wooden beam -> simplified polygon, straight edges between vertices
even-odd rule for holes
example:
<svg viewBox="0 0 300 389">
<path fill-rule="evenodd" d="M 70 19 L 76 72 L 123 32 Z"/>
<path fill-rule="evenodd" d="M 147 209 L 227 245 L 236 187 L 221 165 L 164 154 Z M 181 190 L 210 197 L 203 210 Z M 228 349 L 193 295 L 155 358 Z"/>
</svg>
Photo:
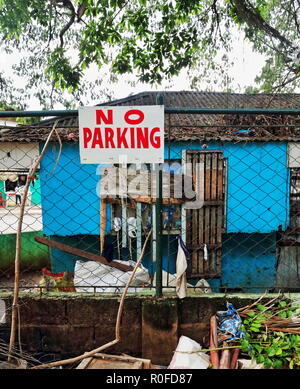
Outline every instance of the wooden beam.
<svg viewBox="0 0 300 389">
<path fill-rule="evenodd" d="M 145 197 L 137 196 L 139 197 L 134 197 L 133 200 L 139 203 L 139 202 L 144 203 L 153 204 L 156 202 L 156 198 L 154 197 Z M 163 205 L 168 205 L 177 204 L 179 205 L 183 203 L 185 201 L 181 199 L 169 198 L 164 198 L 162 199 Z"/>
<path fill-rule="evenodd" d="M 108 197 L 104 197 L 103 199 L 102 197 L 102 201 L 109 204 L 115 204 L 122 205 L 121 199 L 111 198 Z M 127 202 L 126 205 L 126 207 L 136 209 L 136 204 L 129 202 Z"/>
<path fill-rule="evenodd" d="M 133 270 L 133 267 L 123 264 L 114 261 L 108 262 L 106 258 L 102 256 L 88 252 L 84 250 L 73 247 L 65 244 L 48 239 L 40 236 L 36 236 L 35 239 L 38 243 L 44 244 L 48 246 L 68 253 L 74 255 L 94 261 L 104 264 L 111 267 L 116 268 L 124 272 Z"/>
</svg>

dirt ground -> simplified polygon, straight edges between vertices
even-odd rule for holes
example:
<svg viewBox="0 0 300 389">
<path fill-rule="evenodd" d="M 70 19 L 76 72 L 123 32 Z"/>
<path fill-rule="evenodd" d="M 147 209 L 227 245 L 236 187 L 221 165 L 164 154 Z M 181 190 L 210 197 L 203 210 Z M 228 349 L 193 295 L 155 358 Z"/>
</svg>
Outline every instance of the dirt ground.
<svg viewBox="0 0 300 389">
<path fill-rule="evenodd" d="M 40 281 L 42 278 L 42 274 L 41 270 L 37 270 L 33 271 L 28 271 L 21 273 L 20 278 L 20 287 L 23 288 L 28 288 L 37 286 Z M 0 291 L 11 290 L 12 287 L 13 289 L 14 281 L 14 275 L 6 275 L 0 274 Z"/>
</svg>

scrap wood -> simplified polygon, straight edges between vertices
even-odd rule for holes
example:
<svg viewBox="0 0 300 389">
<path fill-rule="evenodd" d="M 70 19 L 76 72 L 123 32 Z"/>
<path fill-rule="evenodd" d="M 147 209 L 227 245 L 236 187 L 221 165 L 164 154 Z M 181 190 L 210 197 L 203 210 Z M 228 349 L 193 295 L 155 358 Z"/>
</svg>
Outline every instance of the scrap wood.
<svg viewBox="0 0 300 389">
<path fill-rule="evenodd" d="M 74 255 L 94 261 L 99 262 L 108 266 L 116 268 L 125 272 L 130 271 L 134 269 L 132 266 L 125 265 L 115 261 L 108 262 L 105 257 L 100 256 L 87 251 L 70 246 L 65 244 L 48 239 L 44 237 L 39 236 L 35 236 L 35 241 L 46 245 L 50 247 L 58 249 Z"/>
<path fill-rule="evenodd" d="M 121 297 L 119 306 L 116 320 L 115 333 L 115 338 L 114 340 L 91 351 L 83 354 L 76 357 L 54 362 L 48 363 L 43 364 L 32 367 L 32 369 L 43 369 L 51 367 L 64 365 L 67 364 L 72 364 L 83 360 L 83 359 L 91 357 L 103 350 L 108 348 L 120 342 L 121 338 L 120 331 L 121 321 L 125 299 L 128 289 L 135 274 L 140 265 L 143 258 L 148 241 L 152 233 L 152 230 L 150 230 L 146 238 L 139 258 L 136 264 L 128 281 L 127 282 Z"/>
<path fill-rule="evenodd" d="M 29 365 L 33 365 L 37 363 L 42 363 L 37 359 L 35 358 L 31 355 L 26 352 L 22 351 L 22 354 L 19 350 L 15 345 L 12 349 L 11 353 L 13 358 L 13 360 L 9 362 L 3 362 L 3 366 L 5 366 L 5 364 L 14 368 L 23 369 L 28 368 Z M 0 355 L 1 359 L 7 358 L 8 354 L 9 346 L 4 340 L 0 339 Z M 3 368 L 5 367 L 0 367 L 0 369 Z"/>
<path fill-rule="evenodd" d="M 223 342 L 223 344 L 224 350 L 222 351 L 219 365 L 219 369 L 229 369 L 230 367 L 231 362 L 230 359 L 230 350 L 228 349 L 226 349 L 226 342 Z"/>
<path fill-rule="evenodd" d="M 231 351 L 231 356 L 230 369 L 237 369 L 238 367 L 238 359 L 240 352 L 240 348 L 236 348 L 232 350 Z"/>
<path fill-rule="evenodd" d="M 264 293 L 264 295 L 260 296 L 260 298 L 250 305 L 237 309 L 238 313 L 239 311 L 240 316 L 242 316 L 253 310 L 249 309 L 252 308 L 258 305 L 259 302 L 265 297 L 267 293 Z M 271 304 L 281 297 L 281 292 L 279 292 L 279 294 L 275 297 L 268 301 L 269 302 L 264 303 L 264 306 L 269 306 L 269 308 L 268 309 L 272 307 Z"/>
<path fill-rule="evenodd" d="M 130 196 L 131 199 L 136 202 L 139 203 L 139 202 L 148 204 L 152 204 L 156 202 L 156 197 L 142 196 L 134 196 L 136 197 Z M 167 197 L 163 197 L 162 200 L 162 204 L 165 205 L 179 205 L 184 203 L 184 200 L 180 198 Z"/>
<path fill-rule="evenodd" d="M 103 196 L 102 201 L 109 204 L 115 204 L 122 205 L 122 203 L 121 199 L 109 197 L 104 197 Z M 127 202 L 126 205 L 126 207 L 136 209 L 136 204 L 129 202 Z M 129 199 L 130 201 L 130 196 Z"/>
<path fill-rule="evenodd" d="M 88 369 L 93 368 L 91 369 L 100 368 L 120 368 L 143 369 L 149 369 L 152 367 L 151 362 L 149 359 L 138 358 L 126 355 L 113 355 L 100 353 L 96 353 L 94 356 L 87 358 L 83 359 L 81 363 L 77 367 L 76 369 Z M 125 365 L 122 367 L 120 366 Z"/>
<path fill-rule="evenodd" d="M 253 303 L 249 305 L 242 307 L 238 309 L 237 310 L 237 311 L 243 313 L 244 310 L 245 312 L 245 310 L 257 305 L 263 298 L 264 296 L 265 298 L 266 293 L 263 294 L 265 295 L 260 296 L 260 298 Z"/>
<path fill-rule="evenodd" d="M 240 351 L 240 346 L 233 346 L 229 345 L 225 342 L 222 343 L 222 347 L 218 347 L 217 322 L 215 315 L 211 317 L 210 324 L 210 350 L 209 348 L 211 362 L 213 369 L 235 369 L 237 366 L 237 362 Z M 221 352 L 221 355 L 218 353 Z"/>
<path fill-rule="evenodd" d="M 166 369 L 167 367 L 168 366 L 158 365 L 152 364 L 151 360 L 147 359 L 137 358 L 140 360 L 142 360 L 145 365 L 147 369 Z M 122 353 L 121 356 L 132 358 L 135 358 L 125 353 Z"/>
<path fill-rule="evenodd" d="M 295 330 L 290 328 L 279 328 L 271 327 L 267 327 L 268 330 L 276 332 L 286 332 L 296 334 L 300 334 L 300 327 L 299 330 Z"/>
<path fill-rule="evenodd" d="M 283 308 L 282 306 L 275 306 L 276 302 L 279 298 L 279 296 L 277 296 L 262 305 L 266 308 L 262 310 L 257 309 L 256 306 L 259 300 L 255 303 L 250 306 L 244 308 L 244 310 L 239 314 L 243 317 L 248 317 L 250 312 L 256 315 L 265 314 L 265 318 L 261 324 L 261 326 L 266 328 L 267 330 L 281 332 L 300 334 L 300 317 L 294 318 L 296 317 L 288 317 L 286 318 L 278 316 L 282 313 L 290 309 L 292 307 L 287 306 Z M 279 299 L 282 300 L 282 298 Z"/>
<path fill-rule="evenodd" d="M 214 350 L 218 347 L 217 330 L 217 324 L 216 317 L 215 315 L 211 317 L 210 324 L 210 353 L 211 361 L 213 368 L 218 369 L 219 367 L 219 358 L 218 351 Z"/>
</svg>

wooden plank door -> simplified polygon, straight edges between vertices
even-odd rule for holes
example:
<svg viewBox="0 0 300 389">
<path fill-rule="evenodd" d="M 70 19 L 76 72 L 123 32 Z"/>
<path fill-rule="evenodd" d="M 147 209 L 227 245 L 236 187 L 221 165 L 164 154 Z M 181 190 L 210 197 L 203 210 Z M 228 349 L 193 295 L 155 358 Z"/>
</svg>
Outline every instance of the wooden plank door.
<svg viewBox="0 0 300 389">
<path fill-rule="evenodd" d="M 186 240 L 187 246 L 191 254 L 191 259 L 188 266 L 188 278 L 211 278 L 220 277 L 221 273 L 222 237 L 222 233 L 224 230 L 224 214 L 225 192 L 225 167 L 223 153 L 222 151 L 208 151 L 186 150 L 186 161 L 191 167 L 191 171 L 193 179 L 193 186 L 198 195 L 198 199 L 202 199 L 204 205 L 198 209 L 186 209 Z"/>
</svg>

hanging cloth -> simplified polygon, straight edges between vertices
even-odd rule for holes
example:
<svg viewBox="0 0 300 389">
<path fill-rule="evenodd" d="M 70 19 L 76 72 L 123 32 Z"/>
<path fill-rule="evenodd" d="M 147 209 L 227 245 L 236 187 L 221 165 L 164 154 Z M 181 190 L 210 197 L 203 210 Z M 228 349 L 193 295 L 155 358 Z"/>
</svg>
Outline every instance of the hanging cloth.
<svg viewBox="0 0 300 389">
<path fill-rule="evenodd" d="M 178 298 L 182 298 L 186 297 L 187 284 L 186 273 L 187 265 L 188 251 L 180 235 L 177 237 L 178 241 L 178 250 L 176 262 L 176 291 Z"/>
</svg>

